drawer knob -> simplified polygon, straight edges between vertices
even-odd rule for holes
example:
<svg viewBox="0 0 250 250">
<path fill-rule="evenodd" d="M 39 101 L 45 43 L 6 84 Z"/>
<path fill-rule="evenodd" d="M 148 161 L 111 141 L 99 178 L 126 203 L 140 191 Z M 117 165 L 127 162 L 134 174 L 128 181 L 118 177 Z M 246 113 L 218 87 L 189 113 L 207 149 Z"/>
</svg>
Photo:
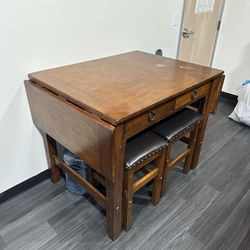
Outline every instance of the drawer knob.
<svg viewBox="0 0 250 250">
<path fill-rule="evenodd" d="M 192 93 L 192 99 L 193 99 L 197 98 L 198 94 L 197 90 L 193 90 Z"/>
<path fill-rule="evenodd" d="M 154 121 L 156 117 L 156 114 L 154 110 L 150 110 L 152 111 L 149 111 L 148 116 L 148 120 L 150 121 Z"/>
</svg>

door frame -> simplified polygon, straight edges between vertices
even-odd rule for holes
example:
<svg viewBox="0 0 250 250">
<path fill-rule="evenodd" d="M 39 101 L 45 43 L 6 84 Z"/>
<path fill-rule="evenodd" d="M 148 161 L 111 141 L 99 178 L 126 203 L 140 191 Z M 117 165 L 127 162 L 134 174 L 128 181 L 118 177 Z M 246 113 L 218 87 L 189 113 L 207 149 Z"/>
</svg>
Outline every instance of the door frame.
<svg viewBox="0 0 250 250">
<path fill-rule="evenodd" d="M 223 17 L 226 1 L 227 0 L 221 0 L 223 1 L 222 4 L 221 12 L 219 18 L 220 24 L 220 28 L 218 32 L 216 34 L 214 45 L 213 49 L 212 54 L 210 65 L 211 66 L 212 66 L 214 58 L 216 48 L 219 34 L 221 29 L 222 17 Z M 181 17 L 181 22 L 179 31 L 178 42 L 176 55 L 176 59 L 178 59 L 180 50 L 180 46 L 182 34 L 184 18 L 184 13 L 186 5 L 186 0 L 183 0 L 182 10 Z"/>
</svg>

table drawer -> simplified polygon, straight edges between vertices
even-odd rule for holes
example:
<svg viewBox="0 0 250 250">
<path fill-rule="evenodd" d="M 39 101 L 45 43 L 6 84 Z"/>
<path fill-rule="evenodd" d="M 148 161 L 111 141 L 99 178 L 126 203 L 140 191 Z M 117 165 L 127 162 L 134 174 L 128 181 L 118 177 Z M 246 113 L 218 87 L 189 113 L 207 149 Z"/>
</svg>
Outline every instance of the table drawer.
<svg viewBox="0 0 250 250">
<path fill-rule="evenodd" d="M 168 116 L 169 114 L 173 112 L 174 108 L 174 101 L 170 101 L 159 106 L 151 109 L 141 115 L 136 117 L 125 124 L 125 136 L 127 137 L 131 137 L 131 136 L 136 134 L 146 128 L 151 126 L 152 125 Z"/>
<path fill-rule="evenodd" d="M 204 96 L 208 94 L 210 90 L 210 84 L 206 84 L 198 88 L 196 88 L 181 96 L 177 98 L 176 99 L 175 105 L 175 109 L 177 109 L 183 106 L 185 106 Z"/>
</svg>

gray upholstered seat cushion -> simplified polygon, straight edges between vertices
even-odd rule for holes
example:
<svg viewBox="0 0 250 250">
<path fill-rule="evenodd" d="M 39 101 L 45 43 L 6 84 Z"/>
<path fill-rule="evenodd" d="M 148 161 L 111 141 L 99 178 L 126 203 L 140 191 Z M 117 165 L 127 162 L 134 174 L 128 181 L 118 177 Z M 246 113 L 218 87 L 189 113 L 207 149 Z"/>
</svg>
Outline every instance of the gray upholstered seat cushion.
<svg viewBox="0 0 250 250">
<path fill-rule="evenodd" d="M 154 132 L 166 139 L 167 142 L 171 142 L 179 136 L 183 134 L 189 129 L 191 128 L 199 122 L 201 118 L 201 116 L 199 113 L 187 108 L 184 109 L 159 123 L 159 125 L 156 125 L 153 129 Z"/>
<path fill-rule="evenodd" d="M 154 154 L 165 148 L 167 145 L 166 141 L 164 139 L 150 131 L 140 134 L 128 142 L 126 146 L 125 159 L 125 167 L 126 169 L 130 169 Z"/>
</svg>

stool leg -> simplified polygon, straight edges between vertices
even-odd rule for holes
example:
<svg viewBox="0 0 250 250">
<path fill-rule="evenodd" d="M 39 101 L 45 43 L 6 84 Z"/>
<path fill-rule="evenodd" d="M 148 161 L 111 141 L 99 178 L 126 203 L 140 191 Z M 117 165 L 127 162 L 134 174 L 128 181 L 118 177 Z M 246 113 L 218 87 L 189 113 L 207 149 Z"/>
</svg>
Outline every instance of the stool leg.
<svg viewBox="0 0 250 250">
<path fill-rule="evenodd" d="M 152 195 L 152 202 L 155 206 L 156 205 L 159 203 L 161 195 L 161 192 L 163 181 L 164 170 L 166 158 L 166 150 L 164 150 L 161 155 L 161 156 L 157 158 L 156 163 L 156 169 L 157 167 L 159 171 L 157 176 L 158 177 L 154 178 L 154 185 Z"/>
<path fill-rule="evenodd" d="M 164 170 L 163 175 L 162 185 L 161 192 L 161 196 L 163 196 L 166 192 L 166 188 L 167 174 L 169 166 L 170 160 L 170 155 L 172 146 L 171 142 L 167 147 L 166 151 L 165 162 Z"/>
<path fill-rule="evenodd" d="M 123 203 L 123 226 L 126 231 L 128 231 L 132 226 L 132 207 L 133 189 L 133 177 L 134 173 L 133 170 L 125 170 L 124 175 L 124 180 Z"/>
<path fill-rule="evenodd" d="M 183 171 L 186 175 L 189 172 L 192 160 L 194 150 L 196 143 L 196 139 L 199 127 L 199 124 L 197 124 L 195 128 L 190 132 L 190 136 L 188 146 L 189 149 L 191 150 L 189 154 L 186 158 L 183 169 Z"/>
</svg>

